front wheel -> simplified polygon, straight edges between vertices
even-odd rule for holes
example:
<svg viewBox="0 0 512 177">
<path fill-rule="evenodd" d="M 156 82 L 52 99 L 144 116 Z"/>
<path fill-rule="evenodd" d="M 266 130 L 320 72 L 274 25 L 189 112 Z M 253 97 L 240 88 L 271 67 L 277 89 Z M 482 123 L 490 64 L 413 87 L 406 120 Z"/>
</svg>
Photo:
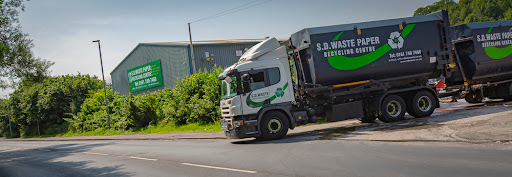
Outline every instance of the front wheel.
<svg viewBox="0 0 512 177">
<path fill-rule="evenodd" d="M 283 138 L 287 133 L 289 128 L 289 123 L 286 116 L 282 113 L 277 111 L 272 111 L 264 114 L 262 120 L 260 124 L 261 136 L 262 139 L 269 140 L 275 140 Z"/>
<path fill-rule="evenodd" d="M 419 118 L 430 116 L 434 111 L 437 106 L 437 103 L 435 98 L 433 94 L 427 91 L 423 90 L 416 93 L 407 106 L 407 112 L 412 116 Z"/>
<path fill-rule="evenodd" d="M 381 115 L 379 116 L 379 120 L 380 120 L 387 123 L 399 121 L 404 120 L 404 116 L 406 111 L 406 106 L 405 102 L 400 96 L 396 95 L 388 95 L 384 100 L 381 105 Z"/>
</svg>

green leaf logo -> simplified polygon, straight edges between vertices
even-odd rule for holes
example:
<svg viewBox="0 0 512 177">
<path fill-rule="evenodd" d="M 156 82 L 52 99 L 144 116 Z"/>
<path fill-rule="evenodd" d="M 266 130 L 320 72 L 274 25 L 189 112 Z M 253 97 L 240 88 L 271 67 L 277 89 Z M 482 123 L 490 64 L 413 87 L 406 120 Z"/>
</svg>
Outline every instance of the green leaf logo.
<svg viewBox="0 0 512 177">
<path fill-rule="evenodd" d="M 247 105 L 252 108 L 256 108 L 261 107 L 263 106 L 265 101 L 255 102 L 252 99 L 251 101 L 251 96 L 252 92 L 250 92 L 247 97 L 246 102 Z M 283 91 L 288 87 L 288 83 L 287 81 L 283 87 L 284 88 L 277 88 L 277 90 L 273 96 L 268 99 L 271 102 L 277 98 L 277 97 L 281 97 L 284 96 L 285 92 Z"/>
<path fill-rule="evenodd" d="M 277 97 L 282 97 L 284 94 L 284 92 L 282 88 L 277 88 L 277 92 L 276 90 L 275 94 Z"/>
<path fill-rule="evenodd" d="M 357 69 L 361 67 L 365 66 L 375 61 L 387 53 L 393 48 L 401 49 L 403 46 L 404 39 L 408 36 L 415 26 L 415 24 L 408 24 L 403 30 L 401 34 L 398 32 L 394 32 L 390 34 L 390 38 L 388 41 L 388 43 L 380 47 L 374 51 L 358 57 L 348 57 L 340 55 L 336 56 L 328 57 L 328 61 L 331 66 L 339 70 L 350 70 Z M 336 42 L 343 32 L 340 33 L 332 40 Z"/>
<path fill-rule="evenodd" d="M 508 46 L 503 48 L 499 48 L 492 46 L 486 47 L 484 48 L 486 55 L 493 59 L 502 59 L 512 54 L 512 45 L 510 45 Z M 488 31 L 487 34 L 490 34 L 492 30 L 492 26 Z"/>
</svg>

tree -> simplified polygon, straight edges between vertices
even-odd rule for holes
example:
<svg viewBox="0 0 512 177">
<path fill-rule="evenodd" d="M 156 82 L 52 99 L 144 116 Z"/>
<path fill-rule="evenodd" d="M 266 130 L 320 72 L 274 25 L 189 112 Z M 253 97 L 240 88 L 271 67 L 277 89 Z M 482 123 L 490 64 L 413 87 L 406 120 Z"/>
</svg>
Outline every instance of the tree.
<svg viewBox="0 0 512 177">
<path fill-rule="evenodd" d="M 54 77 L 47 77 L 42 81 L 37 83 L 29 84 L 21 83 L 11 95 L 9 101 L 12 109 L 11 112 L 13 122 L 18 128 L 21 136 L 29 136 L 45 134 L 56 134 L 66 132 L 69 124 L 64 119 L 74 117 L 80 111 L 80 107 L 89 96 L 91 92 L 97 92 L 102 86 L 101 80 L 94 76 L 77 74 L 79 75 L 65 75 Z M 0 116 L 2 115 L 0 110 Z"/>
<path fill-rule="evenodd" d="M 23 0 L 0 0 L 0 78 L 0 88 L 4 89 L 8 87 L 14 88 L 20 80 L 24 80 L 24 82 L 39 82 L 49 75 L 49 68 L 54 63 L 43 59 L 34 57 L 34 55 L 31 50 L 33 46 L 32 40 L 28 38 L 28 35 L 22 32 L 20 23 L 19 22 L 19 13 L 24 10 Z"/>
<path fill-rule="evenodd" d="M 451 25 L 456 25 L 465 23 L 478 22 L 490 21 L 503 20 L 512 20 L 512 0 L 460 0 L 458 3 L 452 0 L 441 0 L 428 6 L 419 8 L 414 12 L 414 16 L 421 15 L 425 15 L 437 11 L 445 9 L 449 10 L 449 18 Z"/>
</svg>

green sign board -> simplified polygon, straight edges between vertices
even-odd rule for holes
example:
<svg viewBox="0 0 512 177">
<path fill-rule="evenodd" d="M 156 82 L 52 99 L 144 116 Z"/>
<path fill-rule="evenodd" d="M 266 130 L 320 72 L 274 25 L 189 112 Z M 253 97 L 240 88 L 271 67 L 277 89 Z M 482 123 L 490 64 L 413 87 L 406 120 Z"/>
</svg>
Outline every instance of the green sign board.
<svg viewBox="0 0 512 177">
<path fill-rule="evenodd" d="M 131 92 L 133 92 L 151 88 L 161 86 L 163 85 L 161 65 L 161 63 L 160 59 L 132 68 L 127 71 L 128 75 L 128 80 L 130 91 Z"/>
</svg>

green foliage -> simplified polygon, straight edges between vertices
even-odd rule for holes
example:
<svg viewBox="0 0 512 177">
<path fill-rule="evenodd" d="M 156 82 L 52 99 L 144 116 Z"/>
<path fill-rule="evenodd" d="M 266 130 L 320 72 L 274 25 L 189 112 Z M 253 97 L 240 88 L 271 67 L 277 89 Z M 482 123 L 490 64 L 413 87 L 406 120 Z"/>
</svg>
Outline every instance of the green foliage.
<svg viewBox="0 0 512 177">
<path fill-rule="evenodd" d="M 120 130 L 100 128 L 92 131 L 80 132 L 71 131 L 61 134 L 52 136 L 62 136 L 66 137 L 75 136 L 86 136 L 109 135 L 115 135 L 138 134 L 160 133 L 183 132 L 216 132 L 221 131 L 219 122 L 215 122 L 213 123 L 192 123 L 183 125 L 167 124 L 160 124 L 153 126 L 151 125 L 146 127 L 123 130 Z"/>
<path fill-rule="evenodd" d="M 223 70 L 214 66 L 210 72 L 206 71 L 200 71 L 193 75 L 178 80 L 177 85 L 172 89 L 164 89 L 149 93 L 138 95 L 121 95 L 117 92 L 107 91 L 107 96 L 109 104 L 108 108 L 105 106 L 104 91 L 99 89 L 83 102 L 78 113 L 71 118 L 64 119 L 70 124 L 70 130 L 74 133 L 82 134 L 93 131 L 98 131 L 102 132 L 108 128 L 106 110 L 108 109 L 111 122 L 111 131 L 130 131 L 157 126 L 163 127 L 176 126 L 193 123 L 207 124 L 220 120 L 219 104 L 220 100 L 220 81 L 216 78 Z"/>
<path fill-rule="evenodd" d="M 162 104 L 163 108 L 162 112 L 166 122 L 172 122 L 180 125 L 195 122 L 213 122 L 220 119 L 219 103 L 220 101 L 220 81 L 216 78 L 223 70 L 214 66 L 211 72 L 200 71 L 190 77 L 178 80 L 177 84 L 166 96 L 173 99 L 168 99 Z"/>
<path fill-rule="evenodd" d="M 9 122 L 9 112 L 12 112 L 8 109 L 13 109 L 8 107 L 9 100 L 5 99 L 0 99 L 0 137 L 11 137 L 10 133 Z M 12 137 L 17 137 L 19 136 L 19 132 L 16 124 L 12 123 L 11 124 L 13 133 Z"/>
<path fill-rule="evenodd" d="M 28 35 L 22 32 L 20 23 L 19 22 L 19 12 L 24 10 L 23 0 L 0 0 L 0 31 L 1 29 L 0 38 L 0 88 L 15 87 L 19 80 L 35 82 L 40 82 L 46 78 L 49 74 L 49 68 L 53 63 L 39 58 L 35 58 L 31 50 L 33 46 L 32 40 L 28 38 Z"/>
<path fill-rule="evenodd" d="M 444 9 L 448 9 L 449 13 L 449 17 L 451 25 L 456 25 L 465 23 L 476 22 L 490 21 L 503 20 L 512 20 L 512 0 L 460 0 L 458 3 L 452 0 L 441 0 L 431 5 L 425 7 L 419 8 L 414 12 L 414 16 L 421 15 L 425 15 L 437 11 Z"/>
<path fill-rule="evenodd" d="M 68 123 L 63 119 L 70 118 L 78 113 L 80 106 L 89 95 L 90 91 L 102 88 L 102 83 L 98 78 L 80 74 L 75 76 L 69 75 L 48 78 L 39 83 L 23 82 L 20 85 L 11 95 L 10 101 L 11 109 L 12 121 L 16 124 L 21 136 L 28 136 L 46 134 L 56 134 L 64 132 L 68 130 Z"/>
</svg>

